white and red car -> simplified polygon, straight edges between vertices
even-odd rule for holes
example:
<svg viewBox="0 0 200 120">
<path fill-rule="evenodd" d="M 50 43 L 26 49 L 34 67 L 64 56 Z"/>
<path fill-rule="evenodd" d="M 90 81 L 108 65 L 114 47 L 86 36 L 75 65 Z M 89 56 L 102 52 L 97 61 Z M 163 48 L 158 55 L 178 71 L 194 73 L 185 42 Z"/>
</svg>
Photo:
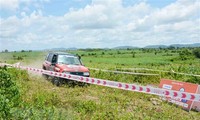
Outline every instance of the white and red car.
<svg viewBox="0 0 200 120">
<path fill-rule="evenodd" d="M 43 69 L 46 70 L 57 72 L 65 73 L 75 75 L 83 76 L 88 77 L 90 76 L 89 69 L 84 66 L 81 61 L 79 56 L 74 55 L 72 54 L 60 52 L 52 52 L 47 55 L 43 64 Z M 55 84 L 59 86 L 59 84 L 64 80 L 62 80 L 58 78 L 54 77 L 52 81 Z M 45 76 L 48 78 L 48 77 L 46 74 Z"/>
</svg>

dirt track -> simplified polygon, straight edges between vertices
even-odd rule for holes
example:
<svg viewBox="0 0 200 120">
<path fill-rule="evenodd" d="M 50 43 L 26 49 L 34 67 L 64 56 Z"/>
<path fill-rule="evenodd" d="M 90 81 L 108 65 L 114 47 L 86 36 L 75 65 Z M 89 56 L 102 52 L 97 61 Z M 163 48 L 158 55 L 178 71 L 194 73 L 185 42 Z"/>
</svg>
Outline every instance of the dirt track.
<svg viewBox="0 0 200 120">
<path fill-rule="evenodd" d="M 43 61 L 41 60 L 37 60 L 33 61 L 31 63 L 27 63 L 21 62 L 20 65 L 22 66 L 35 68 L 42 69 L 42 65 Z M 29 73 L 33 74 L 31 75 L 38 74 L 36 75 L 40 77 L 43 75 L 38 73 L 32 72 L 29 71 Z"/>
<path fill-rule="evenodd" d="M 21 64 L 20 65 L 28 67 L 39 68 L 37 69 L 42 69 L 42 65 L 43 61 L 41 60 L 37 60 L 33 61 L 31 63 L 27 63 L 21 62 Z"/>
</svg>

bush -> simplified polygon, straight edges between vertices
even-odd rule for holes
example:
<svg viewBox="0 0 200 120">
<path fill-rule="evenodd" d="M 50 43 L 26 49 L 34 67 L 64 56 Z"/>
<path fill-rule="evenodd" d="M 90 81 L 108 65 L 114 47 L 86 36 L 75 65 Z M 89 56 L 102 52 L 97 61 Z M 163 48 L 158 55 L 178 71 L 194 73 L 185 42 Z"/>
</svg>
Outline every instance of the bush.
<svg viewBox="0 0 200 120">
<path fill-rule="evenodd" d="M 23 60 L 23 57 L 19 56 L 18 55 L 17 60 Z"/>
<path fill-rule="evenodd" d="M 42 92 L 38 92 L 40 93 L 33 94 L 33 99 L 32 97 L 33 102 L 25 100 L 22 96 L 27 88 L 26 83 L 29 82 L 29 79 L 27 71 L 17 69 L 13 68 L 8 68 L 10 69 L 0 67 L 0 120 L 10 120 L 15 119 L 19 120 L 24 119 L 33 119 L 38 120 L 43 119 L 47 119 L 58 120 L 56 119 L 63 120 L 67 118 L 72 119 L 73 119 L 73 116 L 65 110 L 57 108 L 56 109 L 54 105 L 59 105 L 60 102 L 58 98 L 54 93 L 49 94 Z"/>
<path fill-rule="evenodd" d="M 193 55 L 194 53 L 195 57 L 200 58 L 200 48 L 197 48 L 193 50 Z"/>
<path fill-rule="evenodd" d="M 179 56 L 181 60 L 186 60 L 190 58 L 192 57 L 190 57 L 192 53 L 187 49 L 185 49 L 183 50 L 180 52 L 179 51 Z"/>
<path fill-rule="evenodd" d="M 200 84 L 200 78 L 198 77 L 192 77 L 185 82 L 188 82 L 196 84 Z"/>
<path fill-rule="evenodd" d="M 11 108 L 12 108 L 18 105 L 19 103 L 20 94 L 18 88 L 13 80 L 14 79 L 10 77 L 12 76 L 7 72 L 6 68 L 0 68 L 0 118 L 6 119 L 11 118 Z"/>
</svg>

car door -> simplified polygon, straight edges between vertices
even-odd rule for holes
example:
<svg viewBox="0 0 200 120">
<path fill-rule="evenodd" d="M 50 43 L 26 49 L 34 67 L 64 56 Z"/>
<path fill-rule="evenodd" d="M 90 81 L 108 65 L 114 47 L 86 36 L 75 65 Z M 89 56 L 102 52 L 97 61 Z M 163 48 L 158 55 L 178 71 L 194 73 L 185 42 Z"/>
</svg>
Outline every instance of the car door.
<svg viewBox="0 0 200 120">
<path fill-rule="evenodd" d="M 55 71 L 55 66 L 57 63 L 57 55 L 53 54 L 55 55 L 52 55 L 51 64 L 49 68 L 50 71 Z"/>
<path fill-rule="evenodd" d="M 50 70 L 51 63 L 53 55 L 52 53 L 49 53 L 48 57 L 46 59 L 45 64 L 44 62 L 46 69 L 46 70 Z"/>
</svg>

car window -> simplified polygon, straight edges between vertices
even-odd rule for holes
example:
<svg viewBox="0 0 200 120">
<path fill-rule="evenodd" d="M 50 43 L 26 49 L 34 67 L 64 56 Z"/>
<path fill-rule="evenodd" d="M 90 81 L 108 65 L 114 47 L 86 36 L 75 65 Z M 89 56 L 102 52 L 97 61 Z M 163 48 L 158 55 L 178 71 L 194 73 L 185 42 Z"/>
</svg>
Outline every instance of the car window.
<svg viewBox="0 0 200 120">
<path fill-rule="evenodd" d="M 57 61 L 57 57 L 58 56 L 54 55 L 53 54 L 52 63 L 56 63 Z"/>
<path fill-rule="evenodd" d="M 52 60 L 52 56 L 54 55 L 50 53 L 47 59 L 47 61 L 51 62 Z"/>
<path fill-rule="evenodd" d="M 77 65 L 81 65 L 81 63 L 79 59 L 78 58 L 78 57 L 71 56 L 65 55 L 59 55 L 58 58 L 58 63 L 67 64 Z"/>
</svg>

